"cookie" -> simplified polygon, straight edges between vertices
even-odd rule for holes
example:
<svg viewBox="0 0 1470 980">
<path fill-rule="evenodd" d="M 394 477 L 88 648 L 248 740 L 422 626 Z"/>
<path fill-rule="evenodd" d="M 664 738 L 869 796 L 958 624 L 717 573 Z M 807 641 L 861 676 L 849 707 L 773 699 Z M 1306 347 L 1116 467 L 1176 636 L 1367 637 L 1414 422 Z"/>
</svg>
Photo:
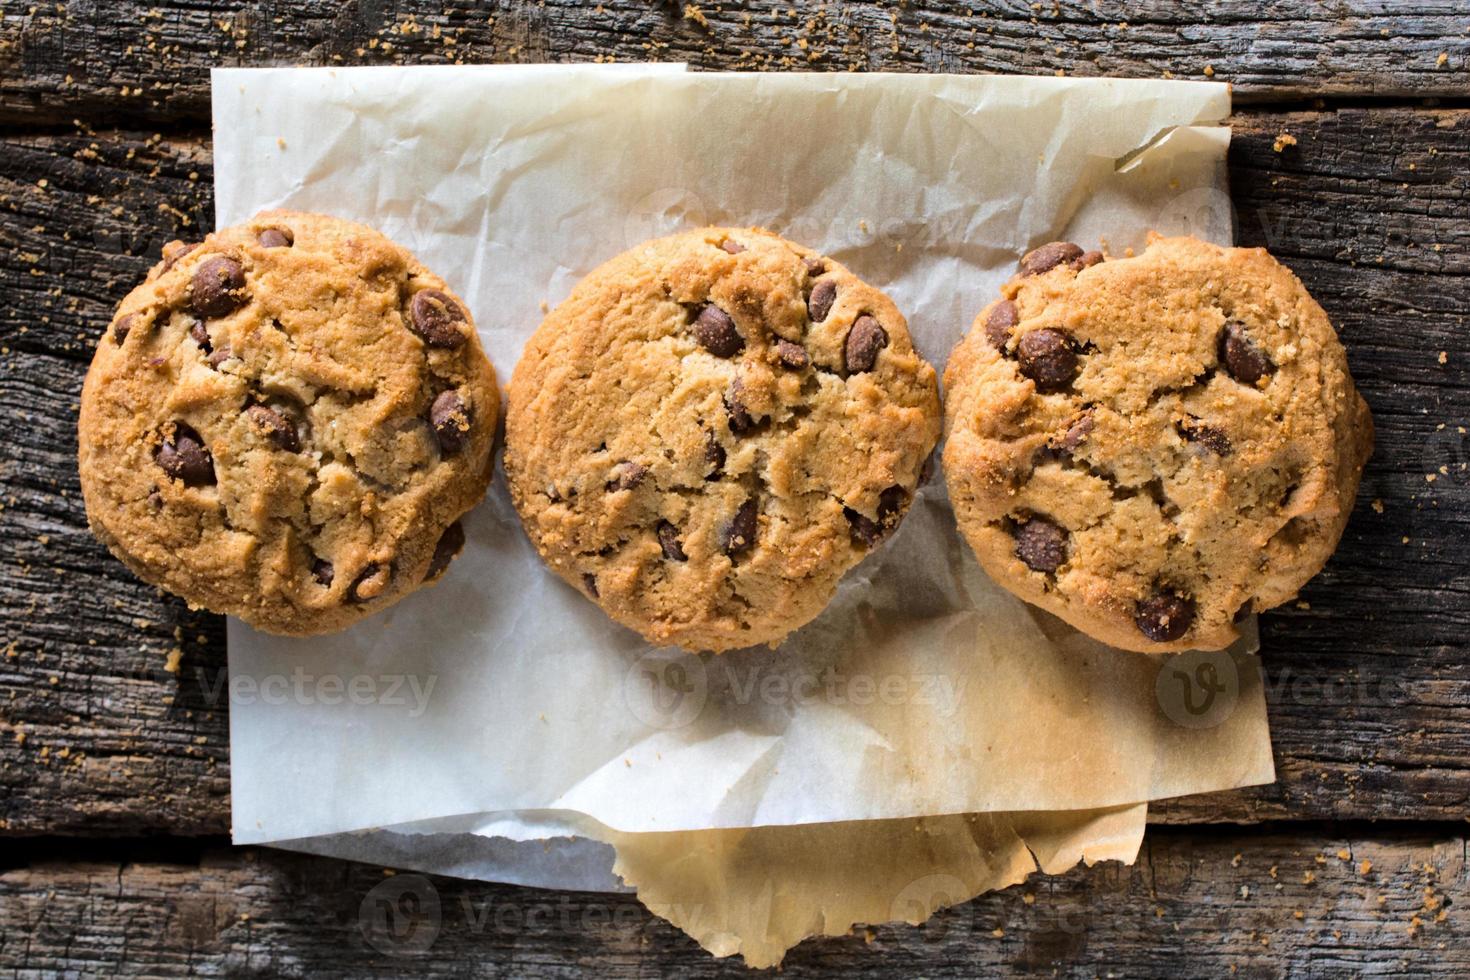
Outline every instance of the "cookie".
<svg viewBox="0 0 1470 980">
<path fill-rule="evenodd" d="M 1023 257 L 1019 273 L 980 314 L 947 363 L 944 469 L 957 521 L 982 566 L 1002 586 L 1112 646 L 1147 652 L 1222 648 L 1238 638 L 1237 624 L 1249 614 L 1287 601 L 1323 566 L 1342 534 L 1372 442 L 1372 419 L 1349 374 L 1345 353 L 1325 313 L 1293 274 L 1261 249 L 1223 248 L 1190 238 L 1154 239 L 1139 256 L 1110 261 L 1067 242 L 1047 244 Z"/>
<path fill-rule="evenodd" d="M 935 372 L 913 349 L 904 319 L 890 300 L 837 263 L 761 229 L 708 228 L 642 244 L 597 268 L 547 317 L 529 341 L 509 385 L 505 464 L 512 497 L 529 536 L 552 569 L 617 620 L 656 644 L 716 651 L 777 642 L 823 610 L 843 574 L 879 545 L 904 516 L 941 427 Z"/>
<path fill-rule="evenodd" d="M 465 540 L 457 520 L 485 494 L 500 403 L 492 368 L 482 352 L 468 308 L 408 252 L 366 226 L 319 215 L 273 210 L 189 245 L 173 241 L 145 280 L 124 299 L 98 345 L 83 388 L 79 427 L 80 476 L 90 524 L 96 536 L 140 577 L 201 606 L 279 634 L 309 634 L 337 630 L 392 603 L 442 573 Z"/>
</svg>

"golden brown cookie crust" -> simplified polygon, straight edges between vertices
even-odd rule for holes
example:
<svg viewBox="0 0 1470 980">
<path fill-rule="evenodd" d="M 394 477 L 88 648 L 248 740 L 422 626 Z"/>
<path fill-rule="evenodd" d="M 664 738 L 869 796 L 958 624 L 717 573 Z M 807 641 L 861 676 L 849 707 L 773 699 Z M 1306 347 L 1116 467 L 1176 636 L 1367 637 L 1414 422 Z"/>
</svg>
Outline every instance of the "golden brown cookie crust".
<svg viewBox="0 0 1470 980">
<path fill-rule="evenodd" d="M 651 642 L 713 652 L 778 641 L 824 609 L 843 574 L 875 547 L 906 510 L 941 427 L 935 371 L 913 350 L 904 319 L 888 298 L 837 263 L 761 229 L 707 228 L 641 244 L 596 269 L 548 316 L 528 343 L 509 386 L 505 464 L 512 496 L 531 539 L 556 573 Z"/>
<path fill-rule="evenodd" d="M 1223 648 L 1238 637 L 1236 621 L 1290 599 L 1324 565 L 1342 534 L 1372 442 L 1372 419 L 1349 374 L 1345 353 L 1326 315 L 1293 274 L 1261 249 L 1226 249 L 1190 238 L 1154 239 L 1140 256 L 1108 261 L 1056 243 L 1029 254 L 998 300 L 982 311 L 947 363 L 945 475 L 959 526 L 987 572 L 1004 587 L 1110 645 L 1146 652 Z"/>
<path fill-rule="evenodd" d="M 78 429 L 81 483 L 93 532 L 140 577 L 199 605 L 279 634 L 311 634 L 337 630 L 398 600 L 441 572 L 464 541 L 456 520 L 482 498 L 490 477 L 490 452 L 499 412 L 498 388 L 466 307 L 408 252 L 369 227 L 320 215 L 272 210 L 191 246 L 172 242 L 145 281 L 126 297 L 98 346 L 84 385 Z"/>
</svg>

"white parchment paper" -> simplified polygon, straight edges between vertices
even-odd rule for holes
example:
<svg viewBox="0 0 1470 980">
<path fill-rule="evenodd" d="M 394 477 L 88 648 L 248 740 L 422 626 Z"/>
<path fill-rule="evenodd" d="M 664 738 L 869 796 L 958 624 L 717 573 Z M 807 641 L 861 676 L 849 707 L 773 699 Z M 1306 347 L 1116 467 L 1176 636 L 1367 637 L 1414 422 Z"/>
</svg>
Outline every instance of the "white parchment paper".
<svg viewBox="0 0 1470 980">
<path fill-rule="evenodd" d="M 442 583 L 339 635 L 291 641 L 229 623 L 234 837 L 240 843 L 275 842 L 374 861 L 402 846 L 420 867 L 574 887 L 607 886 L 606 848 L 583 841 L 544 847 L 539 865 L 513 842 L 573 834 L 598 836 L 1016 811 L 1091 810 L 1273 779 L 1259 670 L 1248 651 L 1158 659 L 1103 648 L 997 589 L 979 570 L 956 531 L 939 477 L 929 483 L 894 537 L 847 578 L 831 608 L 780 647 L 704 658 L 650 648 L 544 569 L 519 526 L 498 472 L 487 501 L 466 520 L 469 543 Z M 222 227 L 276 205 L 329 213 L 369 223 L 411 249 L 468 301 L 502 384 L 546 308 L 602 260 L 649 237 L 700 224 L 763 225 L 833 256 L 888 293 L 908 317 L 917 348 L 937 367 L 1026 249 L 1059 237 L 1118 252 L 1141 244 L 1148 229 L 1229 241 L 1230 213 L 1224 182 L 1228 88 L 1204 83 L 943 76 L 706 74 L 665 66 L 217 70 L 213 75 L 217 220 Z"/>
</svg>

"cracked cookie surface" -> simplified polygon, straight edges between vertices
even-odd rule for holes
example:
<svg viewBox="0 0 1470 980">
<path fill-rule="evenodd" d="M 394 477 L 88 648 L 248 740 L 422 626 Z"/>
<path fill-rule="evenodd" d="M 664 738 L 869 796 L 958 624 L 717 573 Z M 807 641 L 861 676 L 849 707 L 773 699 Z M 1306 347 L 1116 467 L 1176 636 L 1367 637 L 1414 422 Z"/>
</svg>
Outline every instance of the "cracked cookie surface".
<svg viewBox="0 0 1470 980">
<path fill-rule="evenodd" d="M 1372 417 L 1350 378 L 1344 351 L 1326 315 L 1293 274 L 1261 249 L 1226 249 L 1190 238 L 1154 239 L 1140 256 L 1106 261 L 1069 243 L 1052 243 L 1029 253 L 999 299 L 984 309 L 947 364 L 945 475 L 959 526 L 985 570 L 1004 587 L 1110 645 L 1147 652 L 1223 648 L 1238 638 L 1237 622 L 1289 599 L 1326 563 L 1344 529 L 1372 442 Z"/>
<path fill-rule="evenodd" d="M 440 577 L 465 540 L 457 519 L 482 498 L 490 477 L 490 452 L 499 411 L 498 389 L 466 306 L 408 252 L 369 227 L 320 215 L 273 210 L 191 245 L 171 242 L 144 282 L 125 298 L 98 345 L 83 388 L 79 426 L 79 464 L 89 522 L 95 534 L 140 577 L 204 607 L 279 634 L 313 634 L 340 629 Z"/>
<path fill-rule="evenodd" d="M 889 299 L 835 262 L 760 229 L 708 228 L 642 244 L 592 271 L 540 325 L 523 353 L 509 386 L 505 464 L 513 500 L 531 538 L 554 572 L 653 643 L 716 651 L 778 641 L 824 609 L 843 574 L 879 544 L 904 514 L 942 427 L 935 372 L 912 348 L 904 319 Z"/>
</svg>

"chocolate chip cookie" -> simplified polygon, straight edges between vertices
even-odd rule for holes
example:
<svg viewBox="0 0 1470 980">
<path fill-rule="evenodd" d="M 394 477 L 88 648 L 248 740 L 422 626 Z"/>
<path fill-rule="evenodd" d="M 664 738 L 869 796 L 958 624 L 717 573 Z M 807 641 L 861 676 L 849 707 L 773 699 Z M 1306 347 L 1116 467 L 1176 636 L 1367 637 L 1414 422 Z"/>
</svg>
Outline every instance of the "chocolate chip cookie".
<svg viewBox="0 0 1470 980">
<path fill-rule="evenodd" d="M 546 318 L 529 342 L 509 386 L 505 464 L 513 499 L 531 538 L 553 571 L 651 642 L 713 652 L 777 641 L 821 612 L 845 572 L 881 543 L 904 515 L 941 427 L 935 372 L 911 346 L 905 320 L 889 299 L 836 262 L 760 229 L 708 228 L 642 244 L 596 269 Z"/>
<path fill-rule="evenodd" d="M 465 304 L 405 250 L 368 227 L 319 215 L 273 210 L 193 244 L 170 243 L 144 283 L 127 295 L 97 347 L 83 390 L 79 428 L 80 475 L 93 532 L 140 577 L 205 607 L 277 634 L 311 634 L 341 629 L 440 576 L 465 541 L 458 520 L 486 491 L 499 405 L 496 383 Z"/>
<path fill-rule="evenodd" d="M 1327 317 L 1294 275 L 1261 249 L 1226 249 L 1190 238 L 1154 239 L 1142 255 L 1110 261 L 1070 243 L 1047 244 L 1026 255 L 999 299 L 982 311 L 946 366 L 947 428 L 944 468 L 959 525 L 986 571 L 1003 586 L 1110 645 L 1146 652 L 1221 648 L 1235 640 L 1243 617 L 1289 600 L 1326 563 L 1344 528 L 1372 442 L 1371 415 L 1349 376 L 1345 353 Z"/>
</svg>

